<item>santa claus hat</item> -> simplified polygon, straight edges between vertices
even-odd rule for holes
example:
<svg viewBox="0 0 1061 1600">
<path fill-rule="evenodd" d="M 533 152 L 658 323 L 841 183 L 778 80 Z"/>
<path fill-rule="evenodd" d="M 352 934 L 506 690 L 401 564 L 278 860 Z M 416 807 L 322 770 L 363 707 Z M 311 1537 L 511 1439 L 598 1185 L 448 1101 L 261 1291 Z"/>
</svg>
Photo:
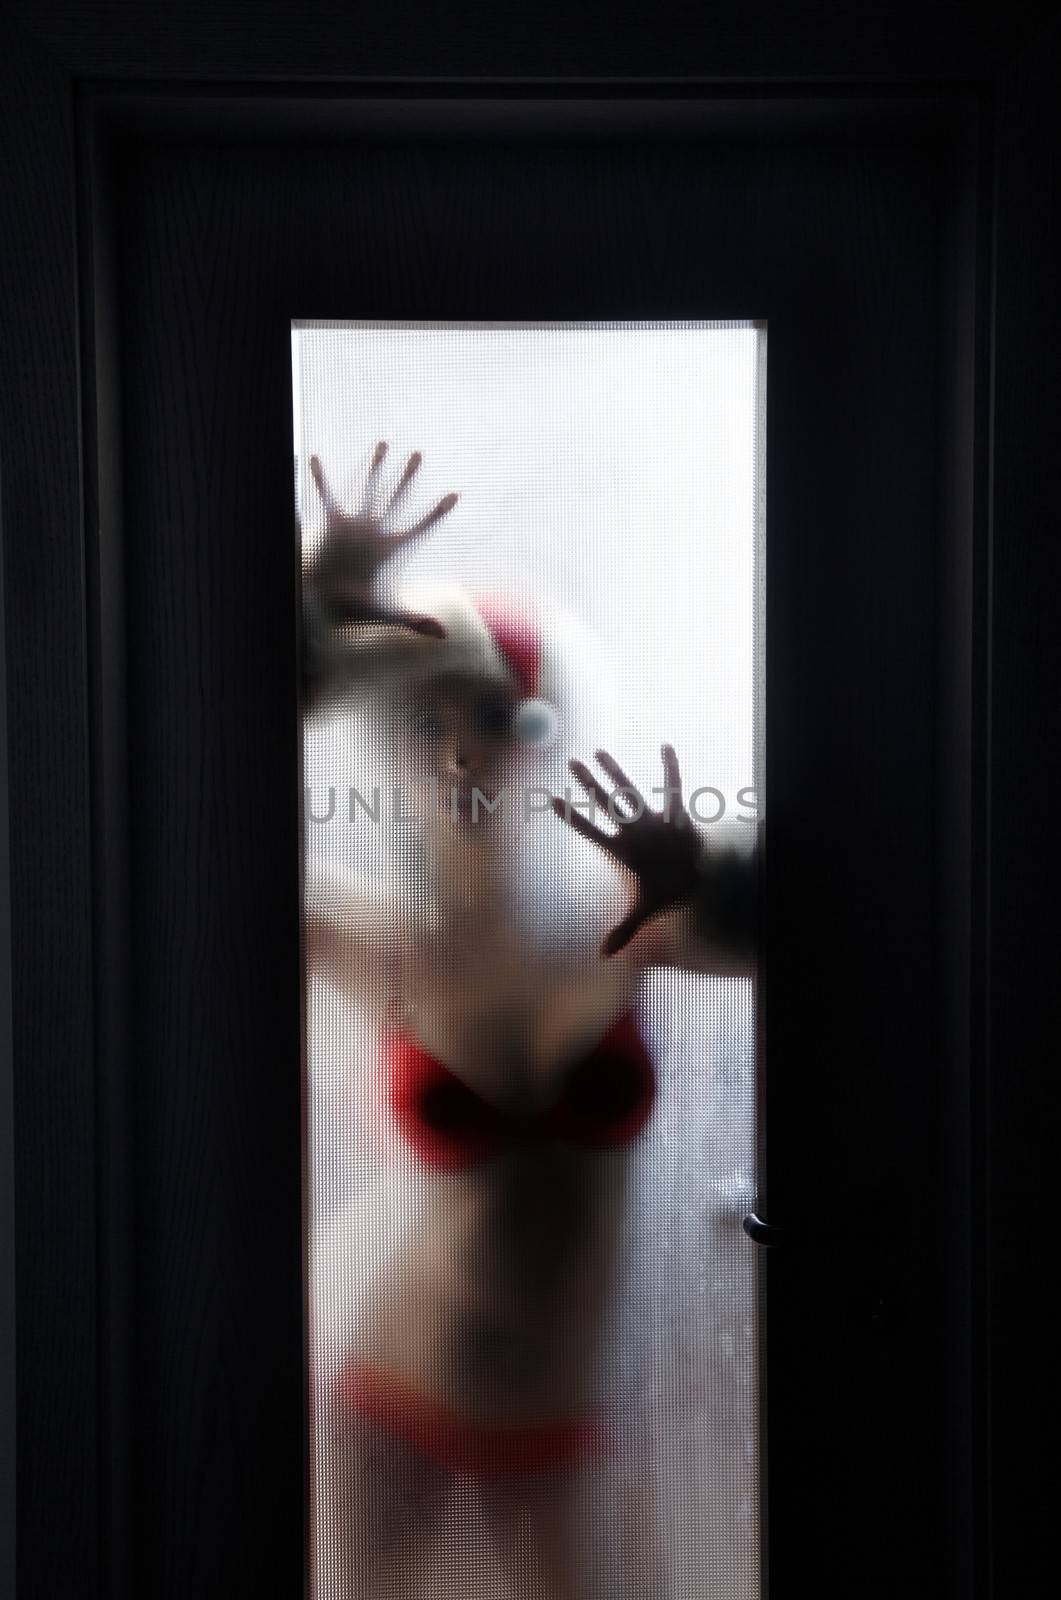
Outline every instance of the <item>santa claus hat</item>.
<svg viewBox="0 0 1061 1600">
<path fill-rule="evenodd" d="M 540 612 L 528 602 L 507 594 L 489 593 L 473 594 L 456 585 L 433 585 L 403 595 L 403 604 L 412 612 L 437 619 L 445 630 L 445 639 L 429 641 L 435 672 L 466 672 L 514 685 L 520 697 L 514 725 L 515 736 L 526 745 L 544 746 L 554 742 L 558 729 L 558 694 Z"/>
</svg>

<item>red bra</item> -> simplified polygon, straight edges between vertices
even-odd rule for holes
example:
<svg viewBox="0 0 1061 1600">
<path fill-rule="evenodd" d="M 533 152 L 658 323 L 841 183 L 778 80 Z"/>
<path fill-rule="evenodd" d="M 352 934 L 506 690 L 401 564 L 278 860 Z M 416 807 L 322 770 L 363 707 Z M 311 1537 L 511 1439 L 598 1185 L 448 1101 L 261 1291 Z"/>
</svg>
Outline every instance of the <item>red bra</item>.
<svg viewBox="0 0 1061 1600">
<path fill-rule="evenodd" d="M 610 1027 L 592 1051 L 569 1069 L 558 1101 L 543 1115 L 521 1119 L 491 1105 L 405 1033 L 393 1033 L 386 1042 L 390 1103 L 401 1133 L 426 1163 L 438 1169 L 454 1170 L 475 1165 L 520 1145 L 555 1140 L 596 1148 L 622 1146 L 638 1136 L 650 1116 L 656 1093 L 656 1074 L 633 1014 L 627 1012 Z"/>
</svg>

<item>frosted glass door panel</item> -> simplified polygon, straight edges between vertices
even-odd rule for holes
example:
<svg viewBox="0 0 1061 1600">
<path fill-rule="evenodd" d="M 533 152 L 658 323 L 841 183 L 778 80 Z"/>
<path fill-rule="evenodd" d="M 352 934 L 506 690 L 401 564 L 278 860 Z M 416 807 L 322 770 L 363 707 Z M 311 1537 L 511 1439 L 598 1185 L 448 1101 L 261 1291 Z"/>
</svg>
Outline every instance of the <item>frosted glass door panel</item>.
<svg viewBox="0 0 1061 1600">
<path fill-rule="evenodd" d="M 642 889 L 657 868 L 620 862 L 607 843 L 637 825 L 638 799 L 604 806 L 624 777 L 660 812 L 674 760 L 697 849 L 750 853 L 759 813 L 765 330 L 761 325 L 392 325 L 300 323 L 293 330 L 296 490 L 308 600 L 311 702 L 304 718 L 311 1439 L 309 1589 L 314 1600 L 386 1595 L 471 1600 L 555 1596 L 749 1600 L 760 1592 L 757 1260 L 740 1222 L 754 1202 L 755 1084 L 754 974 L 745 955 L 712 941 L 684 890 L 641 922 Z"/>
</svg>

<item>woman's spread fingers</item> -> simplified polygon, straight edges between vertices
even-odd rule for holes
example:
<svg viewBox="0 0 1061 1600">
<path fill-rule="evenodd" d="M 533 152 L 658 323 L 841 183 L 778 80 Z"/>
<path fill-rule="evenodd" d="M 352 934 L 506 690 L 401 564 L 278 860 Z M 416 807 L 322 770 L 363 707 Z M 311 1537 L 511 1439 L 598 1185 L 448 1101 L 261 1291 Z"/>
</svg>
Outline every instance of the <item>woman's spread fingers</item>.
<svg viewBox="0 0 1061 1600">
<path fill-rule="evenodd" d="M 393 535 L 388 542 L 396 549 L 410 542 L 427 531 L 450 512 L 457 503 L 460 496 L 454 492 L 443 497 L 435 507 L 410 528 L 401 534 Z"/>
<path fill-rule="evenodd" d="M 625 796 L 629 797 L 634 806 L 644 810 L 645 804 L 640 792 L 617 762 L 605 751 L 599 749 L 596 753 L 596 758 L 601 766 L 605 770 Z"/>
<path fill-rule="evenodd" d="M 583 836 L 604 849 L 611 851 L 614 845 L 612 837 L 593 824 L 578 811 L 574 809 L 570 800 L 552 797 L 551 804 L 555 813 Z"/>
<path fill-rule="evenodd" d="M 411 454 L 402 475 L 390 499 L 387 509 L 388 516 L 396 510 L 404 499 L 409 488 L 419 470 L 422 463 L 422 454 L 417 450 Z"/>
<path fill-rule="evenodd" d="M 575 758 L 569 762 L 569 769 L 583 787 L 594 799 L 600 807 L 617 821 L 622 820 L 611 808 L 611 797 L 585 764 Z"/>
</svg>

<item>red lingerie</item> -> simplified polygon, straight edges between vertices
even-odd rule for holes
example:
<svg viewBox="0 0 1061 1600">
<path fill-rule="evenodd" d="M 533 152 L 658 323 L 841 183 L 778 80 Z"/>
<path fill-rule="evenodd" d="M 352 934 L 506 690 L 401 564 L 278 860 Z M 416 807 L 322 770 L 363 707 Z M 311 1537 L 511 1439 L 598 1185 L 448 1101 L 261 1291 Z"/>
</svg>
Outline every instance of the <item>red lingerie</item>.
<svg viewBox="0 0 1061 1600">
<path fill-rule="evenodd" d="M 559 1100 L 544 1114 L 529 1118 L 516 1117 L 490 1104 L 405 1033 L 393 1033 L 385 1044 L 390 1103 L 401 1133 L 425 1163 L 437 1169 L 455 1170 L 481 1163 L 518 1146 L 553 1140 L 599 1149 L 624 1145 L 641 1133 L 651 1113 L 657 1088 L 654 1069 L 633 1013 L 626 1012 L 613 1023 L 591 1051 L 568 1070 Z"/>
<path fill-rule="evenodd" d="M 569 1068 L 560 1097 L 546 1113 L 534 1118 L 517 1118 L 492 1106 L 405 1033 L 389 1034 L 385 1055 L 391 1106 L 402 1134 L 426 1164 L 441 1170 L 460 1170 L 489 1160 L 513 1148 L 555 1139 L 597 1150 L 624 1145 L 639 1135 L 649 1118 L 656 1095 L 656 1075 L 633 1013 L 625 1013 L 612 1024 L 590 1053 Z M 484 1420 L 465 1417 L 392 1375 L 352 1358 L 342 1369 L 337 1393 L 341 1412 L 371 1421 L 450 1472 L 494 1475 L 571 1468 L 591 1460 L 606 1447 L 605 1425 L 598 1415 L 562 1416 L 534 1421 Z"/>
<path fill-rule="evenodd" d="M 487 1421 L 463 1417 L 399 1379 L 351 1359 L 341 1371 L 338 1389 L 339 1406 L 348 1416 L 366 1419 L 412 1447 L 421 1457 L 452 1473 L 485 1476 L 552 1471 L 581 1466 L 600 1456 L 608 1444 L 604 1421 L 593 1416 L 524 1422 Z"/>
</svg>

